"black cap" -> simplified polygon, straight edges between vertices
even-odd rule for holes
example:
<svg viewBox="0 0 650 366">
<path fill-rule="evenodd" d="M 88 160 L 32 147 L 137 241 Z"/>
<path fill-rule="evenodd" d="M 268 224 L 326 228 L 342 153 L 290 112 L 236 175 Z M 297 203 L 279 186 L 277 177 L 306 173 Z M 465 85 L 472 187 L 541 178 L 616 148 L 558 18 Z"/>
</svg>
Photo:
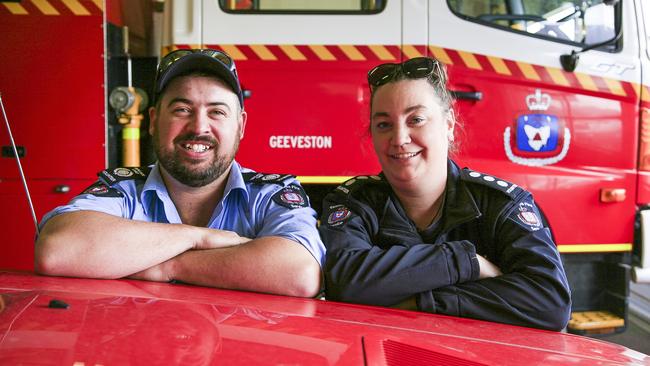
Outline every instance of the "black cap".
<svg viewBox="0 0 650 366">
<path fill-rule="evenodd" d="M 229 56 L 220 51 L 205 49 L 200 50 L 178 50 L 171 53 L 164 57 L 158 67 L 158 71 L 157 78 L 155 82 L 155 100 L 157 101 L 160 94 L 169 83 L 172 80 L 176 77 L 193 72 L 203 72 L 214 75 L 225 82 L 237 96 L 239 100 L 241 108 L 243 109 L 243 95 L 234 62 Z M 166 65 L 165 58 L 172 57 L 174 53 L 184 53 L 188 53 L 179 57 L 163 70 L 160 69 Z M 230 66 L 219 59 L 215 54 L 226 57 L 230 62 Z"/>
</svg>

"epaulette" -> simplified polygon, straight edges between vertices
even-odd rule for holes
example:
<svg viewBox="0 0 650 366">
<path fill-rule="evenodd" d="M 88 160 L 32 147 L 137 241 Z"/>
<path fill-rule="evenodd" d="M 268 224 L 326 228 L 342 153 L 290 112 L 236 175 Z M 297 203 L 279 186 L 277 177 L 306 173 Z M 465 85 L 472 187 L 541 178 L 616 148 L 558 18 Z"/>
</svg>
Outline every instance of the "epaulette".
<svg viewBox="0 0 650 366">
<path fill-rule="evenodd" d="M 357 176 L 350 179 L 344 182 L 335 189 L 345 194 L 349 194 L 360 189 L 362 187 L 368 184 L 384 182 L 386 181 L 380 176 L 376 175 L 370 176 Z"/>
<path fill-rule="evenodd" d="M 285 185 L 285 181 L 296 177 L 289 174 L 273 174 L 250 172 L 242 173 L 244 181 L 248 183 L 259 184 L 275 184 L 283 186 Z"/>
<path fill-rule="evenodd" d="M 109 186 L 111 186 L 121 181 L 130 180 L 146 180 L 152 168 L 146 167 L 119 167 L 117 168 L 107 169 L 102 171 L 98 175 L 101 181 L 102 181 Z"/>
<path fill-rule="evenodd" d="M 461 179 L 465 181 L 483 185 L 500 191 L 513 198 L 517 197 L 524 189 L 513 183 L 497 178 L 493 176 L 474 171 L 468 168 L 463 168 L 460 172 Z"/>
</svg>

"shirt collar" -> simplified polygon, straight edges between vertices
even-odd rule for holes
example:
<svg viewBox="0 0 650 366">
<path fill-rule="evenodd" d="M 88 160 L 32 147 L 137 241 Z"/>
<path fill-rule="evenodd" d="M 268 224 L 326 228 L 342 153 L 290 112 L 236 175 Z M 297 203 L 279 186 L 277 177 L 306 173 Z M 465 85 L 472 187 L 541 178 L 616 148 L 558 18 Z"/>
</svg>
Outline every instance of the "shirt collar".
<svg viewBox="0 0 650 366">
<path fill-rule="evenodd" d="M 447 182 L 445 192 L 444 210 L 442 213 L 444 231 L 450 230 L 454 227 L 459 224 L 481 216 L 482 214 L 476 202 L 466 186 L 460 179 L 460 168 L 450 159 L 448 159 L 448 169 Z"/>
<path fill-rule="evenodd" d="M 143 186 L 142 191 L 140 194 L 140 199 L 143 204 L 143 209 L 146 215 L 150 215 L 149 211 L 151 200 L 156 198 L 161 199 L 170 199 L 165 185 L 160 173 L 160 169 L 158 161 L 153 166 Z"/>
<path fill-rule="evenodd" d="M 245 182 L 242 175 L 242 170 L 241 166 L 237 162 L 233 160 L 231 167 L 230 174 L 224 190 L 224 199 L 228 197 L 231 192 L 237 190 L 241 191 L 244 198 L 248 201 L 249 197 Z"/>
<path fill-rule="evenodd" d="M 156 162 L 146 180 L 140 195 L 141 202 L 144 203 L 143 208 L 146 215 L 150 206 L 151 200 L 155 197 L 161 200 L 170 199 L 169 195 L 161 175 L 159 162 Z M 229 176 L 224 191 L 223 199 L 224 198 L 228 197 L 230 193 L 237 190 L 241 191 L 244 198 L 248 201 L 249 197 L 242 174 L 242 169 L 238 162 L 233 160 Z"/>
</svg>

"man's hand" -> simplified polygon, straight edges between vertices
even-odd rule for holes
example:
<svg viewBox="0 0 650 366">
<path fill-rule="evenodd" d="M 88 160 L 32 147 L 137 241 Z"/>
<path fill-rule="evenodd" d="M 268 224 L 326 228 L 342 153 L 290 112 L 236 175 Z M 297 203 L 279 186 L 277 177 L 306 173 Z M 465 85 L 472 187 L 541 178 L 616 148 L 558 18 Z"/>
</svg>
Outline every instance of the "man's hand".
<svg viewBox="0 0 650 366">
<path fill-rule="evenodd" d="M 495 265 L 480 255 L 477 254 L 477 258 L 479 263 L 480 272 L 479 275 L 479 279 L 482 279 L 496 277 L 502 275 L 501 270 Z"/>
<path fill-rule="evenodd" d="M 133 279 L 142 280 L 158 282 L 169 282 L 173 280 L 173 276 L 171 268 L 174 258 L 143 270 L 135 273 L 127 277 Z"/>
<path fill-rule="evenodd" d="M 194 250 L 201 250 L 223 248 L 236 246 L 250 241 L 251 239 L 243 237 L 232 231 L 195 227 L 199 233 L 198 238 L 194 244 Z M 173 269 L 174 263 L 177 257 L 173 257 L 163 262 L 128 276 L 128 278 L 158 282 L 168 282 L 174 279 Z"/>
<path fill-rule="evenodd" d="M 250 241 L 251 239 L 243 237 L 232 231 L 196 227 L 200 231 L 198 238 L 194 243 L 193 249 L 213 249 L 230 247 L 239 245 Z"/>
</svg>

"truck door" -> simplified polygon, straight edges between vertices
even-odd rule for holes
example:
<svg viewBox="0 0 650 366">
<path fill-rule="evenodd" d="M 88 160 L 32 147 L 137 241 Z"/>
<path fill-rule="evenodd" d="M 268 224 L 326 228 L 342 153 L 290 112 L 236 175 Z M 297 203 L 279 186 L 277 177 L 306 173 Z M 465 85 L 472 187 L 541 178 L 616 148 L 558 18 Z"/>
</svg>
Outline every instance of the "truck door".
<svg viewBox="0 0 650 366">
<path fill-rule="evenodd" d="M 318 1 L 203 1 L 173 2 L 174 34 L 176 38 L 168 41 L 169 46 L 179 48 L 200 45 L 224 50 L 235 59 L 243 87 L 251 95 L 245 101 L 245 108 L 249 114 L 247 128 L 237 159 L 245 166 L 264 172 L 288 172 L 301 176 L 303 182 L 329 183 L 342 181 L 347 176 L 374 173 L 380 171 L 367 134 L 368 123 L 366 71 L 380 62 L 399 62 L 401 38 L 401 1 L 361 0 Z M 190 14 L 184 24 L 182 13 Z"/>
<path fill-rule="evenodd" d="M 463 93 L 457 103 L 462 127 L 460 160 L 471 166 L 503 177 L 532 190 L 553 225 L 554 234 L 562 250 L 599 251 L 597 244 L 625 244 L 614 249 L 630 250 L 635 210 L 638 96 L 640 77 L 636 31 L 633 27 L 624 29 L 622 41 L 580 54 L 575 72 L 563 71 L 559 57 L 587 44 L 594 44 L 614 37 L 618 26 L 621 13 L 632 12 L 631 5 L 608 6 L 599 1 L 545 2 L 519 1 L 474 1 L 451 0 L 430 3 L 430 48 L 433 54 L 448 64 L 452 89 Z M 627 197 L 620 202 L 606 203 L 600 200 L 601 189 L 624 188 Z"/>
<path fill-rule="evenodd" d="M 460 138 L 462 146 L 457 159 L 470 166 L 509 180 L 530 190 L 550 222 L 559 249 L 563 256 L 573 295 L 573 310 L 607 310 L 622 318 L 626 317 L 629 270 L 619 264 L 626 261 L 624 255 L 632 249 L 636 208 L 640 66 L 634 1 L 623 1 L 610 5 L 601 1 L 450 0 L 429 3 L 430 51 L 448 65 L 452 89 L 461 92 L 457 105 L 462 126 Z M 615 37 L 619 30 L 623 33 L 620 40 L 580 53 L 574 72 L 564 69 L 559 57 Z"/>
</svg>

